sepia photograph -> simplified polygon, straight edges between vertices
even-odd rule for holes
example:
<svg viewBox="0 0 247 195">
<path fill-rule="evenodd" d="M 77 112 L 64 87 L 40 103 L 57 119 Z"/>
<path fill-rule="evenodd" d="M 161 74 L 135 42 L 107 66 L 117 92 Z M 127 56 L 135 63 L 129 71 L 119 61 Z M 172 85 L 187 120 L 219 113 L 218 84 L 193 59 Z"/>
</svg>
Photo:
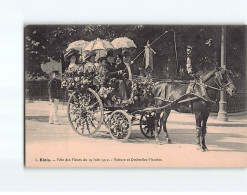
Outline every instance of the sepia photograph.
<svg viewBox="0 0 247 195">
<path fill-rule="evenodd" d="M 243 168 L 247 166 L 247 109 L 246 105 L 247 97 L 246 79 L 247 67 L 247 27 L 243 25 L 160 25 L 134 24 L 128 25 L 66 24 L 25 24 L 23 28 L 24 56 L 24 153 L 25 168 L 71 168 L 209 168 Z"/>
</svg>

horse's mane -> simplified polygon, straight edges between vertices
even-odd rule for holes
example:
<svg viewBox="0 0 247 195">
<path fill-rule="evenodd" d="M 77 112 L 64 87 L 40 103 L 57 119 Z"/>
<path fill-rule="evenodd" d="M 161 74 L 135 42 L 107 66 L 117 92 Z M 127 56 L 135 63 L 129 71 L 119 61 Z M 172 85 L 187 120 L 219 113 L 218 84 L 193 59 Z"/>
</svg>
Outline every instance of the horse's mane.
<svg viewBox="0 0 247 195">
<path fill-rule="evenodd" d="M 204 83 L 205 82 L 208 81 L 215 73 L 217 71 L 216 68 L 212 70 L 205 74 L 202 79 Z"/>
</svg>

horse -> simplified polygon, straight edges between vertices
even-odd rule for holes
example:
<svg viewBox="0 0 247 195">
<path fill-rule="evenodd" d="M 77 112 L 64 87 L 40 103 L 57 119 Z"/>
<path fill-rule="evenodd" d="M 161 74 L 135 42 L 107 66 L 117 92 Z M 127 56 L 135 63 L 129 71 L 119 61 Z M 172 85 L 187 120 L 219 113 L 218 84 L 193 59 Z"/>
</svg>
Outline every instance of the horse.
<svg viewBox="0 0 247 195">
<path fill-rule="evenodd" d="M 172 109 L 175 110 L 179 110 L 181 107 L 181 105 L 192 108 L 195 115 L 196 125 L 196 143 L 201 151 L 207 151 L 208 149 L 206 145 L 205 136 L 207 132 L 206 128 L 207 126 L 207 122 L 212 106 L 216 101 L 220 90 L 225 90 L 232 97 L 236 92 L 236 88 L 232 80 L 233 75 L 231 71 L 224 68 L 215 67 L 213 70 L 209 71 L 198 79 L 195 79 L 193 83 L 188 84 L 176 82 L 164 83 L 159 83 L 153 87 L 153 92 L 155 99 L 155 107 L 157 107 L 155 119 L 155 132 L 154 132 L 156 141 L 160 144 L 159 137 L 157 128 L 158 126 L 158 121 L 161 120 L 161 126 L 165 133 L 165 137 L 168 143 L 172 143 L 167 130 L 166 125 L 167 119 Z M 160 116 L 163 111 L 163 117 Z M 157 109 L 162 107 L 164 109 Z"/>
</svg>

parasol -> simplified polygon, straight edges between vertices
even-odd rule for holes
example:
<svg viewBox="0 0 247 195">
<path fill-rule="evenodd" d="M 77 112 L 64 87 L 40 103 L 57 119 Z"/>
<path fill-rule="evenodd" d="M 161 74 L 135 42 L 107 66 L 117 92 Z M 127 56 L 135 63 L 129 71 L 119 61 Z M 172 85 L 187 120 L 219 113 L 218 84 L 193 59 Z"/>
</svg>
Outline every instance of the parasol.
<svg viewBox="0 0 247 195">
<path fill-rule="evenodd" d="M 81 55 L 82 53 L 84 50 L 84 49 L 89 43 L 88 41 L 80 40 L 76 41 L 75 41 L 69 44 L 68 48 L 65 50 L 68 51 L 72 49 L 78 50 L 80 53 Z"/>
<path fill-rule="evenodd" d="M 89 43 L 84 49 L 85 53 L 89 52 L 93 52 L 97 53 L 96 59 L 100 57 L 105 57 L 106 55 L 106 51 L 108 50 L 115 49 L 111 42 L 107 41 L 108 40 L 103 40 L 99 38 L 98 38 L 94 40 Z"/>
<path fill-rule="evenodd" d="M 119 37 L 121 38 L 117 38 L 115 39 L 111 42 L 113 46 L 117 49 L 124 48 L 137 48 L 137 47 L 134 42 L 134 41 L 126 37 Z"/>
<path fill-rule="evenodd" d="M 97 38 L 97 39 L 94 40 L 89 43 L 84 49 L 86 51 L 104 50 L 115 49 L 111 42 Z"/>
</svg>

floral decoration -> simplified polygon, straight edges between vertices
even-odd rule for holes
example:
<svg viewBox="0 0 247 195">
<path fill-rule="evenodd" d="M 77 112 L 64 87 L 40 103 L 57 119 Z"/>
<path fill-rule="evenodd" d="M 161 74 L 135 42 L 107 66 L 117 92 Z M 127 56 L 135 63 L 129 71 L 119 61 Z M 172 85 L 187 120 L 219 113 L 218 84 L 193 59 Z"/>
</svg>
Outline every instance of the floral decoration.
<svg viewBox="0 0 247 195">
<path fill-rule="evenodd" d="M 96 73 L 84 73 L 80 71 L 66 71 L 62 78 L 62 87 L 66 87 L 68 89 L 79 89 L 91 87 L 98 86 L 94 88 L 101 98 L 110 101 L 114 105 L 123 107 L 131 105 L 144 105 L 153 96 L 152 92 L 153 86 L 154 88 L 154 83 L 151 78 L 142 76 L 136 77 L 138 78 L 133 79 L 130 88 L 130 94 L 129 99 L 123 100 L 119 95 L 119 80 L 115 78 L 110 78 L 105 82 L 103 83 L 99 81 Z"/>
</svg>

